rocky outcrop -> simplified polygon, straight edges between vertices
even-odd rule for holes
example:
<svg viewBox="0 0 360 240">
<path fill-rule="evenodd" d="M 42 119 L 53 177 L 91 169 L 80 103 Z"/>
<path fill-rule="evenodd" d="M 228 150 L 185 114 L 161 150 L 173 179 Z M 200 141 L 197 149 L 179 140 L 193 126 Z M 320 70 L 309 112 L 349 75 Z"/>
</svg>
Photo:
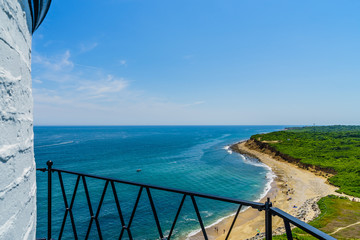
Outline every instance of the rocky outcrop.
<svg viewBox="0 0 360 240">
<path fill-rule="evenodd" d="M 321 212 L 317 203 L 320 199 L 322 197 L 317 197 L 306 200 L 302 206 L 300 206 L 295 217 L 305 222 L 309 222 L 313 220 L 318 217 Z M 273 230 L 272 234 L 273 236 L 286 234 L 286 232 L 285 227 L 279 227 L 274 230 Z M 263 232 L 251 238 L 247 239 L 248 240 L 256 240 L 265 239 L 265 232 Z M 295 226 L 291 225 L 291 229 L 295 228 Z"/>
</svg>

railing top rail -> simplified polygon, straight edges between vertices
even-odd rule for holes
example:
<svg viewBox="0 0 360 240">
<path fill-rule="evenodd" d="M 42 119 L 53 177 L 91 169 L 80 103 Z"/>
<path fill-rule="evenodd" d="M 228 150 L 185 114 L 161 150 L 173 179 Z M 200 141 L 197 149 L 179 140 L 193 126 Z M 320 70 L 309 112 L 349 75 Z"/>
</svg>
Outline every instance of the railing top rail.
<svg viewBox="0 0 360 240">
<path fill-rule="evenodd" d="M 304 222 L 279 209 L 275 207 L 270 207 L 272 214 L 280 217 L 287 220 L 288 221 L 294 225 L 305 231 L 310 234 L 319 239 L 328 240 L 335 240 L 337 239 L 327 234 L 308 224 Z"/>
<path fill-rule="evenodd" d="M 52 169 L 53 172 L 58 172 L 71 174 L 75 175 L 82 176 L 99 179 L 103 180 L 107 180 L 115 182 L 120 183 L 137 186 L 148 188 L 165 191 L 188 195 L 193 196 L 209 199 L 221 201 L 231 203 L 240 204 L 251 207 L 255 209 L 262 210 L 266 207 L 264 203 L 253 202 L 251 201 L 241 200 L 233 198 L 222 197 L 214 195 L 209 194 L 205 194 L 197 192 L 190 191 L 186 191 L 179 189 L 173 188 L 169 188 L 155 185 L 139 183 L 131 181 L 124 180 L 113 178 L 104 177 L 95 175 L 65 170 L 53 168 Z M 47 171 L 47 169 L 45 168 L 39 168 L 36 170 L 43 171 Z"/>
</svg>

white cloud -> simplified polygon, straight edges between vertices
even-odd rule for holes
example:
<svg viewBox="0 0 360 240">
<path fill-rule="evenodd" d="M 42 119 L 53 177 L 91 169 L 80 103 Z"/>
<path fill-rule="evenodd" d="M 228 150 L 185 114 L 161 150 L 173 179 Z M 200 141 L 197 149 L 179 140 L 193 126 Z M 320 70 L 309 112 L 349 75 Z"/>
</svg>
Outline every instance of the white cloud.
<svg viewBox="0 0 360 240">
<path fill-rule="evenodd" d="M 35 53 L 32 59 L 33 63 L 42 65 L 43 66 L 51 70 L 56 71 L 60 71 L 65 69 L 66 68 L 70 69 L 73 68 L 74 65 L 72 61 L 70 60 L 71 54 L 69 50 L 65 50 L 64 54 L 50 58 L 45 57 Z"/>
<path fill-rule="evenodd" d="M 66 99 L 60 96 L 58 96 L 56 91 L 54 91 L 46 89 L 41 89 L 33 88 L 34 100 L 36 103 L 50 105 L 62 105 L 73 104 L 73 101 L 69 99 Z"/>
<path fill-rule="evenodd" d="M 34 82 L 39 84 L 44 83 L 40 80 L 38 79 L 33 79 Z"/>
<path fill-rule="evenodd" d="M 127 61 L 125 60 L 121 60 L 120 59 L 119 64 L 123 66 L 127 66 Z"/>
<path fill-rule="evenodd" d="M 72 62 L 70 51 L 66 51 L 58 56 L 54 56 L 46 57 L 36 54 L 33 63 L 33 76 L 34 82 L 43 84 L 35 86 L 33 90 L 35 115 L 35 124 L 145 124 L 165 124 L 170 118 L 174 122 L 186 116 L 200 115 L 201 110 L 189 106 L 199 105 L 204 103 L 204 101 L 196 101 L 188 104 L 172 102 L 167 99 L 152 95 L 146 92 L 131 88 L 129 80 L 109 73 L 104 69 L 96 67 L 87 66 Z"/>
<path fill-rule="evenodd" d="M 88 52 L 92 50 L 98 46 L 98 43 L 96 42 L 92 42 L 94 43 L 81 43 L 80 46 L 80 51 L 83 53 Z"/>
<path fill-rule="evenodd" d="M 188 104 L 182 105 L 185 107 L 187 107 L 197 105 L 203 104 L 206 102 L 204 101 L 198 101 Z"/>
<path fill-rule="evenodd" d="M 70 51 L 66 51 L 60 56 L 45 57 L 35 53 L 35 58 L 33 62 L 33 78 L 36 83 L 42 83 L 40 88 L 34 90 L 34 98 L 36 104 L 66 104 L 72 107 L 75 105 L 82 105 L 85 103 L 91 103 L 99 106 L 105 103 L 113 103 L 119 101 L 124 101 L 125 96 L 129 97 L 137 95 L 126 88 L 129 86 L 129 82 L 125 79 L 105 72 L 105 70 L 97 67 L 88 66 L 75 63 L 71 60 L 71 56 Z"/>
<path fill-rule="evenodd" d="M 111 93 L 116 93 L 121 91 L 127 87 L 128 86 L 128 82 L 123 78 L 116 78 L 112 75 L 108 75 L 106 79 L 102 79 L 98 81 L 91 81 L 93 82 L 85 81 L 81 82 L 79 87 L 76 89 L 80 91 L 86 92 L 90 95 L 95 95 Z"/>
</svg>

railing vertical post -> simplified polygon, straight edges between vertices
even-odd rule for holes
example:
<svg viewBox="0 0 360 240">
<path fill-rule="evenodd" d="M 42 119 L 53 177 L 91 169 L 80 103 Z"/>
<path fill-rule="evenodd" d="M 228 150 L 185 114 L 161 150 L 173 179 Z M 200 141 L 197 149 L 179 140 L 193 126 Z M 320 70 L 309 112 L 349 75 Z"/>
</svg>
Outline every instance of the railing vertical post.
<svg viewBox="0 0 360 240">
<path fill-rule="evenodd" d="M 272 238 L 272 216 L 270 206 L 271 208 L 272 204 L 270 201 L 270 198 L 267 198 L 267 202 L 265 204 L 265 239 L 267 240 L 271 240 Z"/>
<path fill-rule="evenodd" d="M 52 167 L 53 163 L 50 159 L 50 161 L 47 161 L 48 171 L 48 227 L 47 240 L 51 240 L 51 234 L 52 224 L 51 226 L 52 213 L 51 208 L 52 210 Z"/>
</svg>

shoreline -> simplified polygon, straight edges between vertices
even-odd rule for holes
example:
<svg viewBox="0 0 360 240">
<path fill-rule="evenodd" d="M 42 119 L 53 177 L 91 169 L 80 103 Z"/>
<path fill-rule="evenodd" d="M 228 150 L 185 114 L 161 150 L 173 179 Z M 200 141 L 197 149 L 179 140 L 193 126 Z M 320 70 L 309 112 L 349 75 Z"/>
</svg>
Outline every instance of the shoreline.
<svg viewBox="0 0 360 240">
<path fill-rule="evenodd" d="M 271 183 L 271 187 L 263 198 L 259 202 L 265 202 L 268 197 L 272 200 L 273 205 L 302 220 L 308 222 L 317 217 L 320 212 L 317 205 L 317 201 L 321 198 L 331 194 L 340 195 L 336 193 L 337 187 L 331 185 L 327 183 L 327 178 L 316 175 L 312 172 L 301 168 L 295 165 L 277 158 L 273 158 L 269 152 L 263 152 L 253 144 L 251 144 L 251 140 L 246 140 L 231 145 L 231 150 L 243 155 L 247 155 L 255 158 L 270 168 L 275 175 L 275 177 Z M 264 213 L 250 208 L 240 212 L 230 236 L 229 239 L 256 239 L 262 236 L 265 230 L 264 219 Z M 233 220 L 234 213 L 219 220 L 206 228 L 209 239 L 224 240 Z M 283 223 L 280 218 L 273 218 L 273 234 L 279 234 L 284 233 Z M 201 231 L 192 236 L 188 235 L 185 239 L 197 240 L 204 239 Z M 255 237 L 258 231 L 260 231 L 260 235 Z M 225 228 L 225 234 L 223 231 Z"/>
</svg>

